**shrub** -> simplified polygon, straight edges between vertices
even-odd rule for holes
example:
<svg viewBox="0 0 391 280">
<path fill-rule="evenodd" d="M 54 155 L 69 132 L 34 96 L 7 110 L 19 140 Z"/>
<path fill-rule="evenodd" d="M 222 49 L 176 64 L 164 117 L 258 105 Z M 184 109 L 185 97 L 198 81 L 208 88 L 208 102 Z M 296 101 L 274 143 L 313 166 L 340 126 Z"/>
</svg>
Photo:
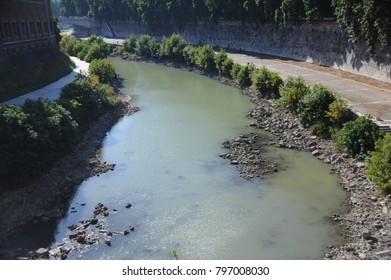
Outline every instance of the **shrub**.
<svg viewBox="0 0 391 280">
<path fill-rule="evenodd" d="M 29 123 L 37 133 L 38 137 L 39 148 L 45 151 L 43 158 L 49 161 L 57 157 L 56 155 L 66 150 L 80 140 L 77 122 L 73 119 L 69 111 L 65 110 L 62 106 L 41 98 L 35 101 L 27 100 L 23 106 L 23 111 L 29 116 L 28 119 Z"/>
<path fill-rule="evenodd" d="M 231 58 L 227 58 L 222 62 L 221 69 L 221 74 L 226 77 L 231 78 L 231 71 L 233 67 L 234 63 L 232 59 Z"/>
<path fill-rule="evenodd" d="M 238 80 L 238 75 L 242 67 L 240 64 L 236 63 L 235 62 L 232 66 L 232 68 L 230 72 L 230 76 L 236 81 Z"/>
<path fill-rule="evenodd" d="M 89 48 L 87 53 L 84 58 L 84 59 L 86 62 L 90 62 L 97 59 L 102 59 L 106 57 L 101 51 L 99 44 L 93 43 Z"/>
<path fill-rule="evenodd" d="M 299 101 L 307 94 L 310 92 L 310 88 L 304 81 L 303 77 L 294 78 L 289 76 L 284 83 L 280 88 L 281 97 L 279 101 L 282 106 L 283 107 L 296 114 Z"/>
<path fill-rule="evenodd" d="M 196 49 L 196 48 L 190 45 L 188 45 L 183 49 L 182 56 L 183 54 L 183 58 L 186 64 L 190 66 L 194 66 L 195 65 Z"/>
<path fill-rule="evenodd" d="M 168 38 L 164 38 L 162 41 L 160 53 L 161 56 L 164 57 L 170 58 L 176 60 L 182 61 L 183 59 L 183 50 L 187 45 L 187 43 L 181 35 L 174 33 Z"/>
<path fill-rule="evenodd" d="M 253 88 L 264 97 L 267 98 L 278 98 L 280 97 L 279 93 L 279 89 L 283 82 L 280 76 L 276 73 L 269 70 L 265 67 L 262 67 L 255 71 L 252 75 L 252 80 Z"/>
<path fill-rule="evenodd" d="M 216 67 L 220 75 L 224 74 L 223 73 L 223 64 L 224 62 L 228 57 L 225 50 L 223 49 L 221 49 L 215 56 L 215 61 Z"/>
<path fill-rule="evenodd" d="M 367 155 L 368 151 L 373 151 L 375 147 L 375 142 L 380 138 L 381 134 L 376 124 L 368 117 L 360 117 L 355 120 L 346 123 L 337 135 L 337 144 L 340 148 L 344 149 L 351 155 L 355 157 L 363 158 Z"/>
<path fill-rule="evenodd" d="M 154 39 L 151 36 L 147 35 L 142 35 L 138 40 L 136 46 L 136 54 L 140 56 L 148 57 L 152 57 L 153 55 L 152 51 L 151 50 L 151 43 Z"/>
<path fill-rule="evenodd" d="M 59 104 L 60 104 L 69 111 L 70 111 L 73 117 L 84 130 L 89 124 L 102 114 L 118 105 L 118 101 L 115 95 L 109 93 L 100 83 L 98 86 L 93 84 L 87 79 L 78 79 L 62 88 L 59 100 Z"/>
<path fill-rule="evenodd" d="M 75 46 L 77 43 L 77 41 L 75 37 L 71 35 L 65 34 L 67 35 L 63 35 L 59 44 L 60 50 L 65 53 L 71 56 L 73 56 L 75 55 L 74 50 Z"/>
<path fill-rule="evenodd" d="M 255 69 L 254 65 L 247 64 L 247 65 L 240 66 L 240 68 L 236 75 L 236 79 L 235 79 L 241 87 L 247 87 L 251 86 L 251 75 L 252 73 Z"/>
<path fill-rule="evenodd" d="M 375 150 L 370 152 L 368 160 L 366 164 L 366 172 L 370 180 L 376 184 L 384 194 L 391 194 L 391 134 L 387 134 L 384 138 L 379 139 L 375 144 Z"/>
<path fill-rule="evenodd" d="M 31 164 L 37 157 L 36 153 L 32 151 L 36 146 L 38 135 L 28 121 L 28 115 L 22 111 L 21 107 L 13 105 L 8 105 L 6 106 L 0 106 L 0 151 L 1 155 L 0 162 L 0 177 L 4 177 L 1 179 L 20 177 L 31 172 Z"/>
<path fill-rule="evenodd" d="M 309 127 L 317 123 L 331 124 L 326 114 L 329 109 L 330 104 L 334 102 L 336 98 L 334 94 L 327 88 L 319 84 L 314 86 L 314 87 L 309 93 L 305 94 L 303 98 L 299 100 L 298 107 L 297 111 L 299 120 L 304 127 Z"/>
<path fill-rule="evenodd" d="M 112 65 L 108 59 L 101 59 L 99 60 L 93 60 L 90 65 L 89 68 L 89 74 L 98 76 L 99 80 L 101 83 L 113 85 L 117 77 L 114 66 Z"/>
<path fill-rule="evenodd" d="M 356 119 L 356 116 L 349 107 L 347 102 L 344 100 L 338 97 L 336 97 L 335 101 L 330 104 L 329 109 L 326 113 L 327 116 L 330 120 L 334 127 L 338 128 L 342 128 L 345 123 Z"/>
<path fill-rule="evenodd" d="M 216 65 L 214 61 L 214 52 L 212 47 L 208 45 L 203 45 L 205 46 L 198 47 L 196 50 L 195 63 L 198 67 L 207 71 L 212 71 L 216 69 Z"/>
<path fill-rule="evenodd" d="M 123 49 L 126 52 L 130 54 L 133 54 L 135 51 L 137 44 L 137 39 L 135 35 L 132 35 L 130 36 L 124 40 Z"/>
</svg>

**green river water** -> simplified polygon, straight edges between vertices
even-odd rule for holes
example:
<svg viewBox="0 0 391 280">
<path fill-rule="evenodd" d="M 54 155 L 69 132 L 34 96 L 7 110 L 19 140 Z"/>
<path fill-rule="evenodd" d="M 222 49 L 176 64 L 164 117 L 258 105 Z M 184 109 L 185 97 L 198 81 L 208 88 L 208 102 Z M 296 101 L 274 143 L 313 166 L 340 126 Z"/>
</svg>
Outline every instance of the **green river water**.
<svg viewBox="0 0 391 280">
<path fill-rule="evenodd" d="M 239 171 L 226 160 L 219 158 L 222 142 L 247 132 L 265 133 L 249 127 L 250 121 L 245 115 L 254 105 L 237 90 L 196 74 L 151 64 L 127 62 L 113 57 L 116 70 L 123 79 L 124 92 L 132 96 L 140 111 L 119 121 L 108 134 L 102 146 L 102 156 L 105 161 L 116 164 L 115 170 L 101 176 L 91 178 L 82 184 L 70 204 L 78 212 L 69 214 L 57 227 L 55 244 L 61 242 L 68 232 L 67 225 L 90 217 L 96 204 L 100 201 L 110 209 L 118 209 L 118 213 L 108 216 L 108 225 L 112 230 L 125 228 L 132 223 L 136 230 L 125 236 L 121 235 L 114 236 L 110 247 L 104 244 L 92 246 L 83 253 L 75 252 L 68 256 L 72 259 L 172 259 L 171 250 L 176 249 L 180 259 L 318 259 L 322 258 L 329 244 L 335 245 L 342 242 L 336 227 L 329 223 L 327 217 L 341 209 L 345 194 L 338 185 L 338 177 L 330 174 L 329 166 L 317 160 L 309 153 L 268 147 L 264 152 L 266 157 L 275 158 L 283 167 L 282 171 L 264 178 L 247 181 L 239 177 Z M 132 204 L 131 210 L 123 207 L 128 201 Z"/>
</svg>

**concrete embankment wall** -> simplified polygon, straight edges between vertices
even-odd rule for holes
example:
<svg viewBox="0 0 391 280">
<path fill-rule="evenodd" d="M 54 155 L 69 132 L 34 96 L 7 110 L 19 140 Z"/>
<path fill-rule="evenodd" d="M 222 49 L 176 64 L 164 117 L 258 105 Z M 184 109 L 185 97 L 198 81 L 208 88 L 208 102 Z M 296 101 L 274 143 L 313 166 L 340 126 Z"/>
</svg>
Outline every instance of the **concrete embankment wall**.
<svg viewBox="0 0 391 280">
<path fill-rule="evenodd" d="M 160 38 L 164 35 L 168 36 L 174 32 L 180 33 L 191 44 L 209 44 L 226 48 L 256 52 L 280 56 L 332 67 L 346 71 L 360 74 L 391 83 L 391 48 L 379 52 L 374 56 L 369 55 L 364 44 L 360 43 L 354 45 L 348 41 L 347 33 L 339 29 L 336 23 L 328 23 L 306 24 L 298 26 L 289 26 L 285 28 L 268 25 L 261 26 L 257 28 L 251 25 L 247 25 L 237 21 L 220 21 L 217 25 L 202 21 L 195 24 L 187 24 L 184 28 L 179 29 L 168 26 L 161 26 L 154 31 L 143 25 L 133 22 L 110 21 L 111 32 L 105 28 L 100 29 L 103 36 L 113 36 L 112 32 L 118 37 L 125 38 L 132 34 L 138 35 L 149 34 Z M 92 25 L 96 27 L 97 23 Z"/>
</svg>

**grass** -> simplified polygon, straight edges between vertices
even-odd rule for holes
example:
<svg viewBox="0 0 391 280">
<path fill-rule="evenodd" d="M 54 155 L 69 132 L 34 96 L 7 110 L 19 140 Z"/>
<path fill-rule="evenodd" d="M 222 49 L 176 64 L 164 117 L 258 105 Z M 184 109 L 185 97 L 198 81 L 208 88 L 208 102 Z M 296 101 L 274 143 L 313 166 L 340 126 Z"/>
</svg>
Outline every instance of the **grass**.
<svg viewBox="0 0 391 280">
<path fill-rule="evenodd" d="M 0 61 L 0 103 L 13 98 L 14 98 L 45 86 L 56 81 L 61 78 L 69 74 L 75 66 L 74 64 L 67 55 L 57 51 L 43 51 L 45 52 L 28 53 L 17 56 L 13 56 Z"/>
</svg>

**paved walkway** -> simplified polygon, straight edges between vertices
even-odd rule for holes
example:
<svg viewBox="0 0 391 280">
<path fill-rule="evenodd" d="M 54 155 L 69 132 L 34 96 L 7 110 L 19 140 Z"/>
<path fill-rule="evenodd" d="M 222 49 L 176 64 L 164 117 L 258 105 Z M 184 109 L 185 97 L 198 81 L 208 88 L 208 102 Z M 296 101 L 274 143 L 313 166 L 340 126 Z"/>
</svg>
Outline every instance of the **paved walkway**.
<svg viewBox="0 0 391 280">
<path fill-rule="evenodd" d="M 348 101 L 353 111 L 359 115 L 364 115 L 368 114 L 377 119 L 376 122 L 380 125 L 391 126 L 391 90 L 385 88 L 377 87 L 360 82 L 317 70 L 306 68 L 304 61 L 300 67 L 300 62 L 290 63 L 281 59 L 265 58 L 260 58 L 246 54 L 228 53 L 228 55 L 236 62 L 241 64 L 252 63 L 258 67 L 265 66 L 269 69 L 278 73 L 284 78 L 291 76 L 295 77 L 302 76 L 308 84 L 315 85 L 313 84 L 320 83 L 326 86 Z"/>
<path fill-rule="evenodd" d="M 79 73 L 88 71 L 89 63 L 82 61 L 75 57 L 70 57 L 77 67 L 71 73 L 55 82 L 44 87 L 36 90 L 29 93 L 7 101 L 0 104 L 4 105 L 11 104 L 18 105 L 22 105 L 28 99 L 32 99 L 32 100 L 40 98 L 40 97 L 48 99 L 52 101 L 56 100 L 60 94 L 61 88 L 70 83 L 74 80 Z"/>
</svg>

